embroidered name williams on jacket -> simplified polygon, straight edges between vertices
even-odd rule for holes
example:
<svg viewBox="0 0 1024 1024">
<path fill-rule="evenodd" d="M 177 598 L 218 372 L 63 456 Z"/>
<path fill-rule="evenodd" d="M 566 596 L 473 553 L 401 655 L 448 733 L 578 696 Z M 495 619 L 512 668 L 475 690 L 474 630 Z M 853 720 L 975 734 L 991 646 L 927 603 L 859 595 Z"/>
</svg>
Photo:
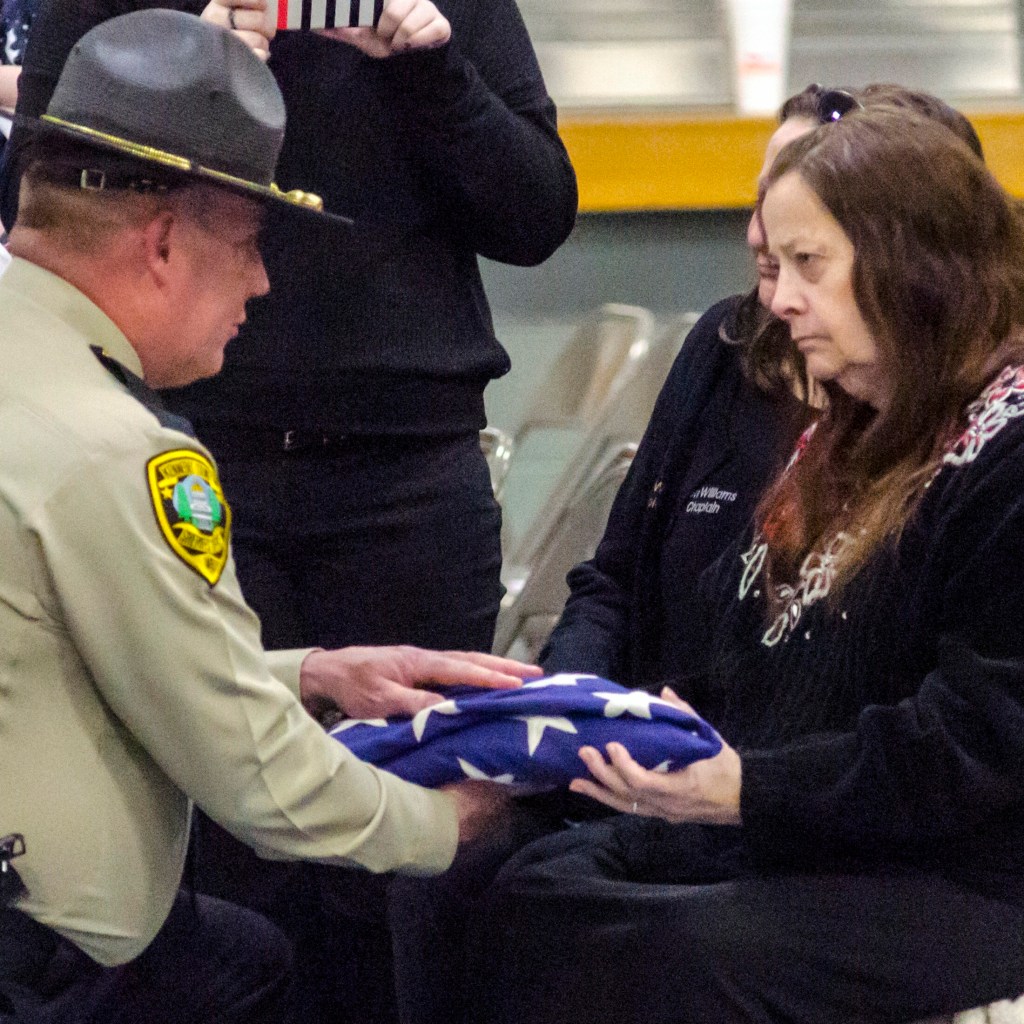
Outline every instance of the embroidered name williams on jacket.
<svg viewBox="0 0 1024 1024">
<path fill-rule="evenodd" d="M 697 489 L 691 494 L 685 509 L 686 514 L 717 514 L 722 510 L 722 503 L 732 504 L 737 500 L 737 492 L 725 490 L 711 484 Z"/>
</svg>

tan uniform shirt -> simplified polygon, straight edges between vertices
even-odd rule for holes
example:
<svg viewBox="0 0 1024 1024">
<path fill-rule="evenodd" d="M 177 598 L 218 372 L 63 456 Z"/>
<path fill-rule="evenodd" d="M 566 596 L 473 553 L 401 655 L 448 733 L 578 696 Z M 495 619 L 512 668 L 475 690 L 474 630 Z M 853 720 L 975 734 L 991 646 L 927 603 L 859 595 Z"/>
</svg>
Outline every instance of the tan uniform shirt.
<svg viewBox="0 0 1024 1024">
<path fill-rule="evenodd" d="M 167 452 L 182 451 L 181 464 L 210 464 L 197 440 L 165 427 L 103 367 L 89 346 L 97 346 L 135 374 L 142 373 L 137 356 L 117 327 L 75 287 L 29 262 L 16 259 L 0 281 L 0 833 L 22 832 L 29 850 L 15 864 L 30 893 L 17 906 L 59 932 L 103 964 L 118 964 L 139 955 L 162 925 L 180 882 L 192 801 L 264 856 L 362 865 L 374 870 L 443 871 L 455 854 L 457 826 L 453 802 L 358 761 L 320 729 L 297 700 L 299 666 L 305 651 L 265 655 L 257 618 L 243 601 L 226 547 L 213 585 L 172 543 L 182 529 L 168 489 L 153 481 L 168 468 Z M 195 509 L 214 492 L 191 476 L 199 502 L 172 493 L 184 516 L 225 518 L 227 509 Z"/>
</svg>

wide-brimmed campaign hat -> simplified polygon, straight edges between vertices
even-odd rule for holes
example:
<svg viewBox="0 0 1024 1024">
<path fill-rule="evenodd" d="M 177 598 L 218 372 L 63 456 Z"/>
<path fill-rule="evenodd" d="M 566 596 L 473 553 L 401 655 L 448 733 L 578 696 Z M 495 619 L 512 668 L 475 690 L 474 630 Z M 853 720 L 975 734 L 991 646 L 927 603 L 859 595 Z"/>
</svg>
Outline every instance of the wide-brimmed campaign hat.
<svg viewBox="0 0 1024 1024">
<path fill-rule="evenodd" d="M 103 156 L 81 166 L 80 187 L 90 189 L 133 187 L 153 177 L 163 182 L 193 177 L 270 203 L 280 203 L 350 225 L 348 219 L 324 214 L 321 198 L 306 192 L 281 190 L 273 179 L 285 131 L 285 107 L 279 88 L 267 66 L 232 33 L 183 12 L 150 9 L 112 18 L 89 31 L 73 46 L 45 113 L 37 124 L 47 152 L 64 140 L 78 157 L 84 149 Z"/>
</svg>

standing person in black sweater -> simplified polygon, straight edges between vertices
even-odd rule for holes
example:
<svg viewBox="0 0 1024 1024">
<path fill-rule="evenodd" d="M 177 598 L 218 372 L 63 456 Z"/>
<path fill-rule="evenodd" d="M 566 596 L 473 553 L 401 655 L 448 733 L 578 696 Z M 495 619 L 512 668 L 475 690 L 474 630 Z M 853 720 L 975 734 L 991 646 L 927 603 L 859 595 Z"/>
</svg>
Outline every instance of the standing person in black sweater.
<svg viewBox="0 0 1024 1024">
<path fill-rule="evenodd" d="M 509 370 L 508 357 L 494 335 L 476 256 L 523 265 L 538 264 L 555 250 L 573 227 L 576 209 L 575 177 L 555 128 L 555 111 L 513 0 L 392 0 L 377 30 L 278 33 L 269 63 L 285 96 L 290 121 L 280 165 L 282 187 L 301 181 L 324 197 L 329 210 L 355 218 L 367 242 L 359 265 L 336 257 L 337 239 L 329 229 L 295 238 L 295 229 L 275 218 L 267 226 L 263 252 L 272 286 L 271 295 L 250 305 L 249 318 L 217 378 L 166 397 L 173 410 L 187 416 L 214 453 L 236 503 L 235 546 L 243 588 L 261 617 L 268 647 L 410 642 L 434 648 L 489 649 L 499 599 L 500 519 L 476 436 L 484 421 L 485 383 Z M 41 114 L 70 46 L 90 26 L 117 14 L 150 6 L 176 7 L 221 20 L 227 5 L 189 0 L 45 0 L 26 58 L 19 112 Z M 2 212 L 13 220 L 22 151 L 17 128 L 2 187 Z M 256 0 L 244 0 L 234 18 L 248 28 Z M 404 39 L 407 24 L 429 21 L 430 34 Z"/>
<path fill-rule="evenodd" d="M 377 30 L 336 31 L 343 41 L 311 33 L 279 32 L 270 58 L 291 118 L 280 165 L 283 184 L 307 174 L 331 210 L 353 217 L 366 239 L 365 258 L 355 265 L 334 258 L 330 231 L 298 242 L 284 222 L 270 223 L 264 248 L 272 295 L 251 306 L 250 319 L 218 378 L 168 398 L 213 449 L 236 502 L 236 549 L 243 586 L 261 616 L 268 645 L 314 644 L 407 642 L 427 647 L 489 650 L 500 596 L 500 518 L 479 444 L 485 384 L 509 369 L 508 357 L 494 336 L 476 256 L 525 265 L 541 262 L 565 239 L 575 220 L 575 177 L 555 128 L 555 113 L 513 0 L 390 0 Z M 430 17 L 429 36 L 413 36 L 411 45 L 389 35 L 400 18 L 402 26 Z"/>
</svg>

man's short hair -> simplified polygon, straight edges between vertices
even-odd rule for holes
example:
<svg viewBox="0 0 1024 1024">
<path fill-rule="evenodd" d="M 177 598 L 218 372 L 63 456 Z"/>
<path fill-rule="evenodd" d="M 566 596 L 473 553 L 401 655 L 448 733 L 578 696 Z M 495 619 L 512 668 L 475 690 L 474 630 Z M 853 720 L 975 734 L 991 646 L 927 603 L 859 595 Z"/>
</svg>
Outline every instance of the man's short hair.
<svg viewBox="0 0 1024 1024">
<path fill-rule="evenodd" d="M 63 248 L 78 253 L 96 253 L 117 233 L 127 228 L 143 226 L 162 211 L 170 209 L 206 227 L 215 228 L 219 202 L 224 196 L 223 190 L 203 182 L 174 175 L 149 175 L 131 187 L 97 187 L 102 183 L 98 177 L 82 176 L 81 161 L 43 157 L 34 160 L 24 174 L 19 205 L 18 226 L 44 232 Z"/>
</svg>

